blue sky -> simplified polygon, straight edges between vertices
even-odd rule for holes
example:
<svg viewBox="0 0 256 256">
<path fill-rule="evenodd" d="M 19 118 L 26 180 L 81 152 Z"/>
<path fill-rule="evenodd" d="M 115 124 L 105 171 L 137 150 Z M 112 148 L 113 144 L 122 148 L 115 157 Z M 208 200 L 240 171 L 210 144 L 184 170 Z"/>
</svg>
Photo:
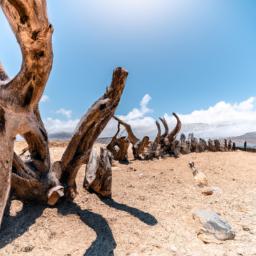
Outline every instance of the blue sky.
<svg viewBox="0 0 256 256">
<path fill-rule="evenodd" d="M 212 121 L 216 120 L 215 124 L 241 122 L 241 116 L 249 115 L 247 126 L 234 132 L 237 134 L 252 129 L 252 123 L 256 122 L 252 117 L 255 113 L 256 57 L 256 2 L 252 0 L 111 0 L 92 0 L 56 1 L 50 0 L 48 4 L 48 10 L 49 18 L 55 29 L 53 38 L 54 54 L 54 66 L 45 93 L 45 102 L 41 103 L 42 116 L 51 130 L 53 125 L 58 131 L 66 125 L 66 129 L 72 129 L 80 117 L 85 111 L 102 93 L 110 82 L 112 71 L 116 66 L 124 66 L 129 72 L 129 76 L 124 94 L 117 113 L 133 123 L 138 123 L 136 118 L 131 117 L 134 108 L 143 112 L 138 121 L 145 123 L 143 118 L 153 118 L 176 111 L 181 114 L 184 120 L 191 123 L 200 121 L 195 116 L 194 111 L 200 111 L 201 122 L 210 122 L 207 118 L 212 113 Z M 21 62 L 20 51 L 15 39 L 2 13 L 1 14 L 0 60 L 11 77 L 18 72 Z M 231 107 L 235 114 L 217 108 L 221 102 Z M 140 106 L 145 95 L 149 96 L 146 100 L 146 112 Z M 138 127 L 138 132 L 147 131 L 146 127 Z M 238 104 L 247 105 L 247 109 L 240 109 Z M 208 112 L 212 107 L 219 112 Z M 224 116 L 221 120 L 217 120 L 220 115 Z"/>
</svg>

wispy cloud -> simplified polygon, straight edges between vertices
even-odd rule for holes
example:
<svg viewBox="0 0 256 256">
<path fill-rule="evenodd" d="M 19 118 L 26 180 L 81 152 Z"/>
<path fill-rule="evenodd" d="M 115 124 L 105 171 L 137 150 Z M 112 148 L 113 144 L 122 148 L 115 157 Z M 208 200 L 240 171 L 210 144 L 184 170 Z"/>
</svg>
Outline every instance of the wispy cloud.
<svg viewBox="0 0 256 256">
<path fill-rule="evenodd" d="M 64 108 L 60 108 L 60 109 L 56 111 L 56 113 L 64 116 L 69 119 L 72 117 L 72 111 Z"/>
<path fill-rule="evenodd" d="M 74 130 L 79 121 L 78 119 L 70 120 L 64 120 L 56 119 L 48 117 L 45 121 L 44 119 L 44 123 L 49 134 L 63 133 L 72 133 Z"/>
<path fill-rule="evenodd" d="M 40 102 L 43 103 L 50 101 L 49 100 L 49 96 L 44 94 L 41 99 Z"/>
</svg>

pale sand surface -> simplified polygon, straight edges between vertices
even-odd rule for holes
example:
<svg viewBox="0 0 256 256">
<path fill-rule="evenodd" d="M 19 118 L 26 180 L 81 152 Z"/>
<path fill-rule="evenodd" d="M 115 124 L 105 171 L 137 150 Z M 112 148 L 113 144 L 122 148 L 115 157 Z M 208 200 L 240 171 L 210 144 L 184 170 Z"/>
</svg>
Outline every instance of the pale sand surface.
<svg viewBox="0 0 256 256">
<path fill-rule="evenodd" d="M 80 170 L 78 178 L 79 194 L 74 203 L 63 203 L 54 208 L 50 208 L 38 205 L 24 205 L 22 211 L 20 202 L 14 201 L 11 210 L 11 216 L 6 218 L 0 233 L 0 255 L 103 255 L 112 255 L 109 253 L 115 246 L 114 255 L 182 255 L 205 256 L 237 256 L 242 255 L 247 256 L 256 255 L 256 154 L 243 152 L 227 152 L 225 153 L 203 153 L 184 155 L 178 159 L 170 158 L 145 162 L 139 161 L 132 161 L 130 165 L 121 165 L 116 162 L 113 171 L 113 200 L 101 201 L 98 197 L 83 190 L 82 185 L 84 173 L 84 165 Z M 222 242 L 224 244 L 205 244 L 197 238 L 196 227 L 192 217 L 193 210 L 201 208 L 209 208 L 217 212 L 231 224 L 237 234 L 235 240 Z M 203 196 L 200 189 L 195 185 L 190 169 L 188 167 L 188 161 L 194 161 L 197 167 L 205 173 L 211 186 L 218 186 L 222 191 L 221 195 Z M 54 143 L 50 149 L 54 160 L 60 159 L 65 146 Z M 24 147 L 24 143 L 17 143 L 16 148 L 19 153 Z"/>
</svg>

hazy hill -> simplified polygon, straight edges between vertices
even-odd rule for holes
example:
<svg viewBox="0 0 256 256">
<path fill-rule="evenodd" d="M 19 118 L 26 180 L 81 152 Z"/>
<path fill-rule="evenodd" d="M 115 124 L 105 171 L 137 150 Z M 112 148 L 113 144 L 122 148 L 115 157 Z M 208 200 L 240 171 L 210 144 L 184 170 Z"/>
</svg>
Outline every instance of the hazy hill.
<svg viewBox="0 0 256 256">
<path fill-rule="evenodd" d="M 255 146 L 256 144 L 256 132 L 252 132 L 248 133 L 238 136 L 230 138 L 233 140 L 231 141 L 235 141 L 238 144 L 243 144 L 245 140 L 246 142 L 247 140 L 247 144 L 250 145 L 251 145 Z"/>
</svg>

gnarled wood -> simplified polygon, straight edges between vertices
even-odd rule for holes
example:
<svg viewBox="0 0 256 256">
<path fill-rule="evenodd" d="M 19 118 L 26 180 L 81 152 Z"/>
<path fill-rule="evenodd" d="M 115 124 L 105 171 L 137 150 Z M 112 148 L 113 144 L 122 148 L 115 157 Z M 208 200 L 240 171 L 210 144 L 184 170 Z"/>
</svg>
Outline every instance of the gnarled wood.
<svg viewBox="0 0 256 256">
<path fill-rule="evenodd" d="M 174 129 L 169 133 L 168 138 L 170 143 L 171 143 L 175 140 L 178 133 L 180 132 L 181 128 L 182 125 L 180 120 L 177 114 L 175 113 L 173 113 L 173 115 L 175 118 L 177 122 L 177 123 Z"/>
<path fill-rule="evenodd" d="M 163 138 L 165 138 L 169 133 L 169 129 L 166 119 L 163 117 L 162 119 L 161 117 L 159 118 L 162 123 L 164 127 L 165 131 L 161 136 Z"/>
<path fill-rule="evenodd" d="M 97 100 L 84 116 L 81 120 L 77 127 L 73 136 L 62 157 L 61 161 L 61 165 L 62 173 L 61 182 L 67 185 L 70 197 L 73 198 L 76 193 L 76 186 L 75 179 L 78 171 L 82 164 L 86 163 L 89 158 L 91 149 L 95 141 L 107 124 L 114 114 L 115 110 L 119 103 L 125 84 L 128 73 L 127 71 L 121 68 L 118 68 L 114 71 L 111 85 L 107 89 L 104 95 L 98 100 Z"/>
<path fill-rule="evenodd" d="M 81 120 L 61 160 L 51 165 L 47 132 L 41 119 L 38 104 L 42 95 L 52 67 L 52 35 L 53 29 L 48 20 L 46 9 L 46 0 L 0 0 L 0 5 L 6 16 L 21 48 L 23 60 L 21 70 L 13 79 L 9 79 L 2 65 L 0 65 L 0 225 L 11 187 L 13 193 L 22 200 L 34 200 L 54 205 L 64 194 L 64 189 L 67 197 L 73 199 L 76 192 L 75 178 L 78 170 L 82 164 L 87 162 L 94 142 L 114 113 L 123 91 L 128 73 L 123 68 L 118 68 L 114 71 L 111 85 L 100 99 L 92 106 Z M 17 134 L 22 135 L 27 142 L 30 155 L 30 159 L 25 161 L 13 152 L 14 140 Z"/>
<path fill-rule="evenodd" d="M 139 140 L 135 135 L 130 125 L 119 118 L 115 116 L 113 118 L 122 125 L 124 126 L 127 132 L 128 136 L 129 139 L 132 144 L 135 145 Z"/>
<path fill-rule="evenodd" d="M 128 163 L 128 150 L 130 142 L 129 141 L 126 137 L 121 137 L 119 138 L 117 137 L 120 131 L 120 123 L 118 123 L 118 126 L 116 134 L 113 136 L 110 142 L 107 146 L 107 149 L 112 153 L 113 157 L 113 159 L 121 162 L 122 163 Z"/>
<path fill-rule="evenodd" d="M 107 150 L 102 148 L 101 147 L 99 155 L 96 150 L 97 149 L 93 149 L 90 155 L 89 161 L 86 167 L 84 183 L 84 188 L 97 194 L 104 197 L 111 197 L 112 193 L 112 170 L 111 161 L 112 163 L 111 153 Z"/>
<path fill-rule="evenodd" d="M 135 135 L 132 130 L 131 126 L 127 123 L 115 116 L 114 115 L 114 119 L 124 126 L 127 132 L 129 140 L 133 146 L 133 154 L 135 159 L 139 159 L 140 161 L 143 157 L 142 156 L 144 153 L 145 148 L 149 146 L 150 143 L 149 138 L 148 136 L 144 136 L 142 140 L 139 140 Z"/>
<path fill-rule="evenodd" d="M 161 127 L 159 122 L 157 121 L 156 120 L 157 132 L 158 130 L 156 137 L 154 141 L 150 143 L 148 150 L 148 152 L 144 153 L 144 159 L 147 160 L 152 160 L 154 158 L 159 158 L 160 154 L 160 148 L 161 132 Z"/>
</svg>

